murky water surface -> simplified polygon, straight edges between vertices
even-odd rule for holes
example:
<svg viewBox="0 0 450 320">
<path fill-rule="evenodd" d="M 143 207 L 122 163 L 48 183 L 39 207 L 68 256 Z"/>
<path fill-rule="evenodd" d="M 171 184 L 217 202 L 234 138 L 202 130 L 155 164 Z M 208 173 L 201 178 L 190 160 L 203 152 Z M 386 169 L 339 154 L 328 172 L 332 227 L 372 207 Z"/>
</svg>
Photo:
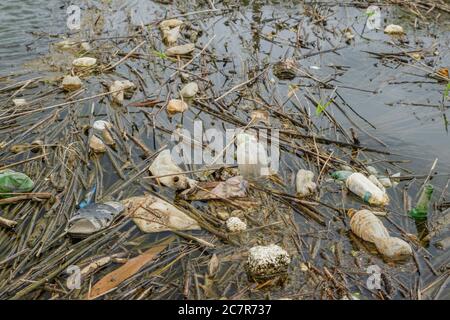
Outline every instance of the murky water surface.
<svg viewBox="0 0 450 320">
<path fill-rule="evenodd" d="M 366 17 L 364 9 L 348 5 L 321 6 L 321 15 L 328 18 L 325 26 L 313 24 L 311 18 L 303 15 L 305 7 L 301 2 L 290 2 L 283 4 L 277 2 L 251 1 L 234 2 L 238 9 L 213 11 L 195 15 L 188 12 L 211 9 L 208 5 L 197 5 L 178 1 L 176 5 L 147 0 L 79 2 L 83 19 L 95 22 L 96 29 L 82 29 L 80 33 L 83 39 L 98 39 L 95 44 L 107 43 L 103 39 L 120 39 L 129 35 L 134 25 L 149 25 L 150 34 L 156 34 L 154 23 L 166 17 L 185 15 L 181 18 L 190 21 L 201 33 L 197 44 L 200 49 L 210 40 L 206 53 L 216 56 L 216 65 L 210 70 L 204 65 L 196 73 L 198 77 L 212 81 L 214 88 L 205 92 L 204 96 L 219 95 L 256 75 L 255 70 L 284 57 L 293 57 L 304 71 L 319 80 L 330 85 L 330 89 L 316 90 L 314 81 L 305 76 L 300 76 L 291 81 L 281 81 L 269 71 L 267 82 L 273 86 L 258 85 L 259 94 L 268 101 L 277 101 L 284 111 L 301 121 L 296 113 L 299 107 L 314 115 L 315 107 L 306 96 L 313 96 L 325 103 L 335 87 L 339 96 L 335 98 L 347 116 L 332 104 L 327 109 L 350 135 L 350 128 L 354 128 L 363 145 L 393 153 L 388 159 L 399 161 L 389 165 L 389 174 L 400 171 L 405 175 L 428 175 L 434 160 L 439 159 L 433 173 L 439 174 L 431 180 L 436 188 L 434 200 L 442 202 L 441 196 L 450 172 L 450 139 L 448 131 L 449 101 L 443 98 L 446 83 L 429 77 L 428 71 L 450 66 L 450 20 L 440 19 L 441 23 L 419 24 L 420 28 L 414 29 L 414 17 L 399 8 L 382 6 L 382 26 L 388 23 L 402 24 L 407 34 L 405 43 L 386 35 L 381 31 L 369 30 L 364 27 Z M 64 35 L 71 34 L 66 25 L 66 8 L 78 1 L 2 0 L 0 4 L 0 75 L 5 83 L 8 76 L 26 79 L 36 76 L 56 77 L 63 75 L 63 55 L 48 59 L 49 48 Z M 154 56 L 149 60 L 130 61 L 118 68 L 117 73 L 125 78 L 134 77 L 132 66 L 145 71 L 140 73 L 146 89 L 132 98 L 137 101 L 154 97 L 165 100 L 164 93 L 176 91 L 176 84 L 162 84 L 175 70 L 153 63 Z M 394 221 L 410 233 L 417 234 L 418 230 L 413 222 L 404 215 L 402 192 L 392 192 Z M 238 98 L 233 94 L 225 100 L 231 103 L 228 111 L 248 121 L 247 110 L 256 107 L 254 99 L 258 95 L 244 94 L 247 98 Z M 194 120 L 201 119 L 210 127 L 230 127 L 225 123 L 194 108 L 183 116 L 184 127 L 190 129 Z M 169 135 L 153 134 L 151 128 L 146 128 L 144 136 L 147 143 L 157 149 L 169 140 Z M 315 123 L 323 135 L 331 139 L 344 141 L 342 134 L 330 130 L 330 122 L 323 117 Z M 291 183 L 297 162 L 286 155 L 281 162 L 281 175 Z M 423 59 L 416 61 L 405 54 L 398 59 L 391 58 L 378 59 L 376 54 L 411 52 L 418 50 L 423 53 Z M 432 245 L 427 248 L 438 266 L 448 266 L 448 253 L 437 249 Z M 162 113 L 156 115 L 156 123 L 170 131 L 174 130 L 178 119 L 171 120 Z M 424 180 L 408 180 L 399 186 L 409 185 L 408 192 L 412 199 Z M 100 92 L 102 86 L 94 80 L 88 80 L 86 96 Z M 434 276 L 424 264 L 421 276 L 421 286 L 428 284 Z M 117 176 L 104 173 L 103 183 L 109 187 L 117 180 Z M 345 28 L 351 28 L 355 38 L 347 44 L 342 33 Z M 95 110 L 96 115 L 109 115 L 101 100 Z M 136 45 L 121 42 L 116 49 L 127 52 Z M 150 40 L 156 54 L 165 48 L 159 41 Z M 376 165 L 385 165 L 383 155 L 371 154 Z M 88 102 L 81 105 L 89 116 L 92 104 Z M 146 123 L 139 113 L 132 118 L 138 123 Z M 103 76 L 105 82 L 111 80 L 111 76 Z M 288 100 L 294 93 L 298 98 Z M 102 60 L 109 61 L 104 55 Z"/>
</svg>

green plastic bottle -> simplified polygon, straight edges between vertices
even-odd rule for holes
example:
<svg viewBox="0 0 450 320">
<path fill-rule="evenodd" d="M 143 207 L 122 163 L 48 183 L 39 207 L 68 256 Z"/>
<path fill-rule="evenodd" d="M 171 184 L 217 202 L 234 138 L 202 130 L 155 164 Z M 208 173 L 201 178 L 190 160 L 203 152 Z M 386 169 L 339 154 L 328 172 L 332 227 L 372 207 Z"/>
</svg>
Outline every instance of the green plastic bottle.
<svg viewBox="0 0 450 320">
<path fill-rule="evenodd" d="M 432 194 L 434 190 L 433 186 L 431 184 L 427 184 L 424 188 L 421 194 L 417 203 L 416 207 L 409 211 L 409 214 L 412 218 L 417 219 L 423 219 L 427 218 L 428 213 L 428 209 Z"/>
<path fill-rule="evenodd" d="M 354 173 L 354 172 L 342 170 L 338 171 L 336 171 L 331 174 L 332 178 L 336 180 L 343 181 L 345 181 L 350 175 Z"/>
<path fill-rule="evenodd" d="M 28 176 L 23 173 L 18 172 L 11 170 L 8 169 L 0 171 L 0 198 L 5 198 L 14 196 L 14 194 L 8 194 L 11 193 L 21 193 L 30 191 L 34 188 L 34 183 Z"/>
</svg>

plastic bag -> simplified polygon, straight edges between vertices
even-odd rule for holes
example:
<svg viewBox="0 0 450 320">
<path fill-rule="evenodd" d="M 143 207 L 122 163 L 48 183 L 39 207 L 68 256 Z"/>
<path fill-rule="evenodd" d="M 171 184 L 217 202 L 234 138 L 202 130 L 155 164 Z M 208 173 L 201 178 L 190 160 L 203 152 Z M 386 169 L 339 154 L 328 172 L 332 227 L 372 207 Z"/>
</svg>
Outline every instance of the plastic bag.
<svg viewBox="0 0 450 320">
<path fill-rule="evenodd" d="M 8 169 L 0 171 L 0 198 L 5 198 L 14 196 L 14 194 L 8 194 L 11 193 L 23 193 L 31 191 L 34 186 L 34 182 L 26 174 L 18 172 Z"/>
</svg>

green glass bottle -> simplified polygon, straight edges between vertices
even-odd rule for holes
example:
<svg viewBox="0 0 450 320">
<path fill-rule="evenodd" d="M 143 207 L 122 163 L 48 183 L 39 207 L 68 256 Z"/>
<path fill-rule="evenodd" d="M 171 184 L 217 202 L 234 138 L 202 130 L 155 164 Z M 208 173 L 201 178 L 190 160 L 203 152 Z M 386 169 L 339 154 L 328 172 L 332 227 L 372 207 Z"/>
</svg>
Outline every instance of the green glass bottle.
<svg viewBox="0 0 450 320">
<path fill-rule="evenodd" d="M 409 214 L 412 218 L 417 219 L 423 219 L 427 218 L 428 213 L 428 209 L 432 194 L 434 190 L 433 186 L 431 184 L 427 184 L 424 188 L 421 194 L 417 203 L 416 207 L 409 211 Z"/>
</svg>

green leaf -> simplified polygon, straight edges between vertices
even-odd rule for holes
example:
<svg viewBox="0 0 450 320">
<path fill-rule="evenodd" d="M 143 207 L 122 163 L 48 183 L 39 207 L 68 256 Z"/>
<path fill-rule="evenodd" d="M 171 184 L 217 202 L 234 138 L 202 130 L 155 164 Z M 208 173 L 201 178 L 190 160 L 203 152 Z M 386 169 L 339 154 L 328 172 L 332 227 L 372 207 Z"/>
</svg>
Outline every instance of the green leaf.
<svg viewBox="0 0 450 320">
<path fill-rule="evenodd" d="M 161 59 L 167 59 L 167 57 L 165 53 L 164 52 L 160 52 L 155 50 L 154 49 L 153 54 Z"/>
<path fill-rule="evenodd" d="M 449 82 L 446 87 L 444 91 L 444 97 L 447 98 L 449 97 L 450 89 L 450 82 Z"/>
<path fill-rule="evenodd" d="M 321 101 L 320 100 L 316 108 L 316 115 L 319 116 L 320 116 L 323 111 L 331 104 L 332 100 L 329 100 L 328 102 L 324 104 L 323 105 Z"/>
</svg>

